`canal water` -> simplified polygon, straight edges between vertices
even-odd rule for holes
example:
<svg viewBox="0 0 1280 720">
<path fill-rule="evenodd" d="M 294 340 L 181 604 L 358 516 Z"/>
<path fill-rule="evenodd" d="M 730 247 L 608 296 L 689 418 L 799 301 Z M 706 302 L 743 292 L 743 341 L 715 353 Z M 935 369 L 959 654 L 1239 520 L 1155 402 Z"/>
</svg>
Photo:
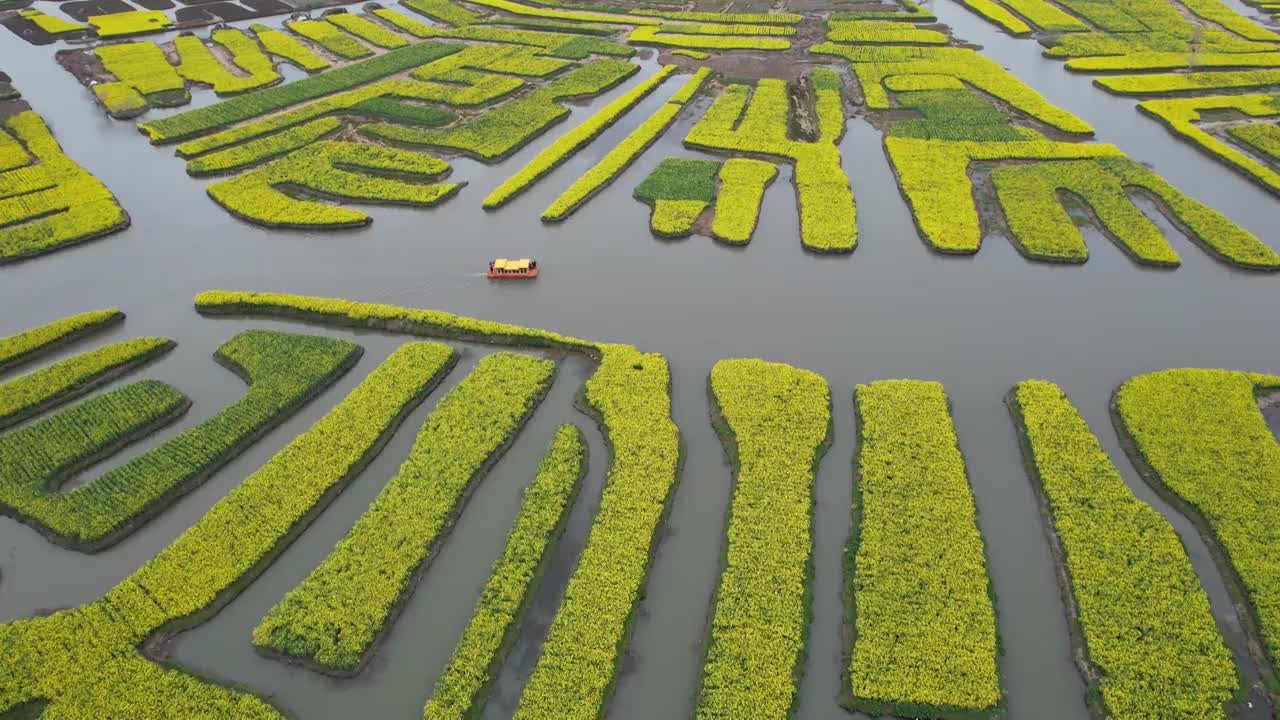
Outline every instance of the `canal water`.
<svg viewBox="0 0 1280 720">
<path fill-rule="evenodd" d="M 938 257 L 920 241 L 882 151 L 880 134 L 861 118 L 851 119 L 841 149 L 858 205 L 859 247 L 851 256 L 823 257 L 802 253 L 789 167 L 766 192 L 759 229 L 747 249 L 727 249 L 704 238 L 658 241 L 647 231 L 648 208 L 631 198 L 632 189 L 666 156 L 697 156 L 679 144 L 698 113 L 688 113 L 612 186 L 560 226 L 539 223 L 539 214 L 559 192 L 674 92 L 664 86 L 600 139 L 498 213 L 480 209 L 483 196 L 556 137 L 657 69 L 653 56 L 638 59 L 645 69 L 496 168 L 457 159 L 454 176 L 470 185 L 437 210 L 368 207 L 375 223 L 365 229 L 327 233 L 266 231 L 237 221 L 204 196 L 206 181 L 188 179 L 170 148 L 152 148 L 131 124 L 105 118 L 86 90 L 52 60 L 53 47 L 33 48 L 8 35 L 0 40 L 0 65 L 52 127 L 67 153 L 106 183 L 133 217 L 133 227 L 108 239 L 0 270 L 0 336 L 92 307 L 121 307 L 130 317 L 103 340 L 158 334 L 178 341 L 177 349 L 138 375 L 169 381 L 196 402 L 184 420 L 98 471 L 193 426 L 242 394 L 244 384 L 209 359 L 218 346 L 243 328 L 269 327 L 353 338 L 367 349 L 359 365 L 316 401 L 128 540 L 92 557 L 57 549 L 25 526 L 0 518 L 0 622 L 90 601 L 160 550 L 228 491 L 334 405 L 404 338 L 271 321 L 201 318 L 191 307 L 195 293 L 214 288 L 301 293 L 430 308 L 636 346 L 666 355 L 672 368 L 673 412 L 686 446 L 686 460 L 608 717 L 620 720 L 688 717 L 696 690 L 708 607 L 718 579 L 730 479 L 728 464 L 709 422 L 705 385 L 711 367 L 722 358 L 759 357 L 817 371 L 831 383 L 836 441 L 820 466 L 816 487 L 813 620 L 797 718 L 847 718 L 834 701 L 841 678 L 841 557 L 851 521 L 854 386 L 886 378 L 922 378 L 945 383 L 979 509 L 997 601 L 1009 717 L 1076 720 L 1088 717 L 1043 527 L 1002 398 L 1026 377 L 1053 380 L 1068 393 L 1136 494 L 1166 515 L 1184 539 L 1219 619 L 1251 678 L 1257 678 L 1222 581 L 1193 527 L 1141 482 L 1119 448 L 1107 409 L 1110 393 L 1131 375 L 1185 365 L 1280 373 L 1280 337 L 1273 328 L 1280 277 L 1234 270 L 1214 261 L 1160 220 L 1184 261 L 1179 271 L 1141 269 L 1099 233 L 1086 231 L 1092 258 L 1083 267 L 1028 263 L 1004 237 L 989 236 L 976 257 Z M 584 359 L 565 358 L 551 392 L 517 442 L 483 482 L 373 662 L 355 679 L 335 680 L 255 655 L 248 638 L 265 611 L 321 561 L 399 466 L 434 401 L 491 347 L 459 345 L 466 357 L 447 383 L 410 417 L 380 457 L 262 577 L 212 620 L 174 639 L 169 649 L 174 662 L 263 694 L 300 719 L 417 717 L 471 612 L 542 453 L 558 424 L 572 421 L 588 433 L 590 473 L 556 557 L 486 710 L 485 718 L 510 717 L 598 505 L 607 454 L 593 423 L 572 408 L 573 396 L 593 367 Z M 938 18 L 1046 96 L 1096 126 L 1098 135 L 1277 247 L 1273 198 L 1136 113 L 1133 101 L 1111 97 L 1041 56 L 1035 42 L 1005 37 L 951 1 L 932 2 Z M 544 275 L 534 283 L 493 285 L 480 275 L 489 258 L 538 257 Z M 1242 717 L 1269 717 L 1257 702 Z"/>
</svg>

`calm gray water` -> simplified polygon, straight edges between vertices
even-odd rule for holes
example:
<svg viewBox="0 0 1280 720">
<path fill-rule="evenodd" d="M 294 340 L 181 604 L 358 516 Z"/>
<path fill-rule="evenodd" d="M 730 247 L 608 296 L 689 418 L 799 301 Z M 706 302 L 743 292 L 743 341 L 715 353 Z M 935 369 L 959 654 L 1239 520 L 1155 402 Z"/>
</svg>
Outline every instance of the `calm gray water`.
<svg viewBox="0 0 1280 720">
<path fill-rule="evenodd" d="M 543 226 L 537 215 L 566 186 L 667 97 L 663 88 L 593 145 L 497 214 L 480 210 L 482 196 L 589 110 L 575 107 L 574 117 L 497 169 L 457 160 L 455 176 L 471 183 L 455 200 L 433 211 L 373 207 L 371 228 L 335 233 L 269 232 L 240 223 L 212 203 L 167 148 L 151 148 L 131 126 L 98 113 L 88 92 L 52 61 L 52 48 L 31 48 L 7 35 L 0 40 L 0 65 L 53 128 L 69 154 L 108 184 L 135 219 L 132 229 L 102 241 L 0 271 L 0 336 L 87 308 L 119 306 L 130 319 L 103 339 L 155 333 L 176 339 L 180 347 L 142 374 L 172 383 L 196 401 L 187 418 L 141 447 L 150 447 L 207 417 L 242 393 L 242 383 L 208 359 L 217 346 L 242 328 L 269 326 L 352 337 L 367 349 L 359 366 L 277 431 L 127 541 L 94 557 L 55 549 L 26 527 L 0 518 L 0 621 L 92 600 L 168 543 L 218 499 L 340 399 L 403 339 L 273 322 L 199 318 L 190 305 L 195 292 L 216 288 L 294 292 L 434 308 L 636 346 L 667 355 L 673 371 L 674 415 L 688 447 L 685 466 L 609 717 L 621 720 L 688 717 L 696 688 L 707 607 L 717 581 L 731 477 L 707 415 L 706 373 L 722 357 L 761 357 L 814 370 L 829 379 L 835 403 L 835 443 L 819 469 L 815 526 L 814 620 L 798 718 L 847 718 L 834 702 L 840 675 L 840 557 L 849 527 L 854 386 L 879 379 L 912 376 L 946 383 L 979 509 L 998 601 L 1011 718 L 1085 719 L 1082 683 L 1070 661 L 1066 624 L 1038 512 L 1002 399 L 1015 382 L 1032 377 L 1054 380 L 1072 398 L 1138 496 L 1164 512 L 1185 539 L 1223 627 L 1239 650 L 1238 625 L 1220 578 L 1190 524 L 1153 495 L 1123 458 L 1106 409 L 1111 390 L 1131 375 L 1169 367 L 1202 366 L 1280 372 L 1280 338 L 1273 329 L 1279 277 L 1230 270 L 1181 239 L 1174 242 L 1185 263 L 1177 272 L 1141 269 L 1098 233 L 1086 233 L 1093 259 L 1079 268 L 1029 263 L 1002 237 L 990 237 L 975 258 L 936 257 L 919 241 L 872 126 L 853 118 L 842 148 L 859 207 L 860 245 L 851 257 L 816 257 L 801 252 L 789 167 L 766 193 L 760 227 L 747 250 L 728 250 L 700 237 L 670 243 L 649 236 L 646 207 L 630 198 L 633 187 L 667 155 L 692 155 L 678 144 L 693 120 L 685 117 L 617 182 L 562 226 Z M 599 500 L 606 452 L 591 422 L 570 408 L 573 395 L 592 366 L 570 358 L 523 435 L 480 487 L 374 662 L 357 679 L 335 680 L 258 657 L 248 636 L 265 611 L 319 562 L 395 472 L 431 406 L 488 348 L 472 347 L 449 381 L 408 420 L 381 456 L 267 573 L 210 622 L 174 640 L 174 658 L 192 668 L 267 693 L 299 718 L 416 718 L 466 621 L 542 452 L 559 422 L 576 422 L 591 438 L 591 470 L 556 559 L 488 706 L 487 719 L 511 715 Z M 1100 141 L 1111 142 L 1276 246 L 1273 198 L 1138 115 L 1132 101 L 1113 98 L 1040 56 L 1035 42 L 1004 37 L 956 5 L 934 2 L 938 17 L 1053 101 L 1094 124 Z M 538 257 L 545 274 L 534 284 L 492 285 L 477 273 L 495 256 Z M 596 102 L 606 102 L 645 77 L 643 73 Z"/>
</svg>

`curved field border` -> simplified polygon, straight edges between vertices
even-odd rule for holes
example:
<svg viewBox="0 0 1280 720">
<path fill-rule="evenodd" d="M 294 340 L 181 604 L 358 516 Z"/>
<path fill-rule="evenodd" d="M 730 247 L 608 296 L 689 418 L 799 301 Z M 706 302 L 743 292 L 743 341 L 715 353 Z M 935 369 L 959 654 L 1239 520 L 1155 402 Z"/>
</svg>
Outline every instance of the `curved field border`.
<svg viewBox="0 0 1280 720">
<path fill-rule="evenodd" d="M 1270 163 L 1263 162 L 1243 152 L 1195 124 L 1203 120 L 1206 112 L 1231 110 L 1261 122 L 1273 119 L 1280 111 L 1276 104 L 1280 96 L 1269 94 L 1250 94 L 1218 97 L 1204 97 L 1144 100 L 1136 106 L 1140 113 L 1157 121 L 1173 136 L 1191 145 L 1208 157 L 1250 181 L 1260 188 L 1274 195 L 1280 195 L 1280 175 Z"/>
<path fill-rule="evenodd" d="M 1092 719 L 1137 717 L 1148 707 L 1192 708 L 1205 717 L 1228 717 L 1248 691 L 1233 655 L 1223 640 L 1205 592 L 1178 535 L 1160 513 L 1136 498 L 1069 399 L 1055 384 L 1029 379 L 1012 388 L 1004 399 L 1017 433 L 1026 471 L 1036 494 L 1046 538 L 1055 561 L 1055 575 L 1066 611 L 1074 661 L 1087 685 L 1086 700 Z M 1108 602 L 1123 587 L 1128 601 Z"/>
<path fill-rule="evenodd" d="M 473 617 L 456 645 L 448 667 L 444 670 L 424 708 L 425 720 L 465 720 L 476 717 L 483 709 L 487 694 L 517 636 L 529 604 L 541 582 L 556 542 L 563 532 L 587 471 L 588 451 L 581 430 L 571 423 L 561 426 L 543 458 L 535 479 L 524 493 L 520 511 L 508 536 L 507 543 L 479 600 Z"/>
<path fill-rule="evenodd" d="M 1229 371 L 1169 370 L 1132 377 L 1121 384 L 1111 395 L 1110 414 L 1121 446 L 1143 480 L 1165 500 L 1196 526 L 1230 594 L 1236 614 L 1247 639 L 1247 645 L 1274 706 L 1280 706 L 1280 677 L 1277 666 L 1278 650 L 1267 646 L 1262 618 L 1243 577 L 1218 531 L 1200 507 L 1171 486 L 1156 468 L 1126 420 L 1122 408 L 1124 391 L 1134 382 L 1154 375 L 1181 372 L 1233 373 Z M 1248 373 L 1234 373 L 1253 378 L 1252 399 L 1280 388 L 1280 377 Z M 1254 402 L 1252 406 L 1262 426 L 1258 430 L 1259 438 L 1265 432 L 1264 442 L 1276 443 Z"/>
<path fill-rule="evenodd" d="M 23 492 L 15 478 L 0 478 L 0 512 L 34 528 L 53 543 L 82 552 L 97 552 L 124 539 L 222 468 L 322 393 L 354 366 L 363 352 L 355 343 L 323 337 L 252 329 L 238 334 L 218 348 L 212 359 L 247 384 L 246 393 L 207 420 L 151 450 L 69 492 Z M 154 430 L 146 426 L 125 437 L 109 439 L 88 458 L 73 458 L 74 467 L 84 467 Z M 57 488 L 73 468 L 52 468 L 52 475 L 34 480 L 41 488 Z M 39 425 L 17 431 L 34 444 L 40 440 Z M 169 422 L 186 411 L 191 402 L 185 401 L 164 419 Z"/>
<path fill-rule="evenodd" d="M 641 352 L 628 345 L 585 341 L 551 332 L 457 316 L 446 312 L 324 298 L 268 293 L 209 291 L 196 297 L 200 313 L 288 317 L 328 324 L 496 344 L 561 348 L 601 361 L 579 396 L 578 408 L 596 421 L 610 450 L 610 463 L 600 508 L 532 676 L 515 714 L 519 718 L 599 718 L 603 713 L 621 665 L 657 543 L 679 475 L 683 455 L 679 432 L 671 418 L 669 369 L 662 355 Z"/>
<path fill-rule="evenodd" d="M 173 635 L 211 618 L 269 566 L 390 440 L 392 431 L 452 368 L 457 353 L 444 344 L 419 342 L 401 346 L 327 414 L 224 497 L 171 544 L 98 600 L 45 617 L 31 618 L 0 625 L 0 646 L 11 661 L 0 679 L 0 714 L 45 706 L 64 717 L 107 718 L 138 717 L 138 707 L 164 707 L 166 716 L 278 720 L 283 713 L 259 697 L 216 684 L 182 669 L 156 664 L 147 653 Z M 243 532 L 246 518 L 254 518 L 253 533 Z"/>
<path fill-rule="evenodd" d="M 253 633 L 256 648 L 327 674 L 345 676 L 358 675 L 389 631 L 451 532 L 470 496 L 509 448 L 540 405 L 556 374 L 555 362 L 508 352 L 486 355 L 456 387 L 442 397 L 419 431 L 408 457 L 365 513 L 318 566 L 269 610 Z"/>
</svg>

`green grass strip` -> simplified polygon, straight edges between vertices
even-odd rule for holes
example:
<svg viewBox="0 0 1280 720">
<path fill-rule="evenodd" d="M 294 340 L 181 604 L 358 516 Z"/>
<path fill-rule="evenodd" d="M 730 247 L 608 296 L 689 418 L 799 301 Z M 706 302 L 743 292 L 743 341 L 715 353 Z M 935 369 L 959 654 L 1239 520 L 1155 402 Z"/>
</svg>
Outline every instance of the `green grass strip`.
<svg viewBox="0 0 1280 720">
<path fill-rule="evenodd" d="M 253 633 L 253 644 L 292 657 L 298 657 L 331 671 L 347 673 L 357 670 L 377 638 L 389 630 L 400 605 L 451 528 L 472 488 L 513 440 L 549 386 L 556 366 L 552 361 L 501 352 L 481 359 L 473 371 L 441 400 L 420 431 L 407 460 L 361 518 L 322 563 L 268 612 Z"/>
<path fill-rule="evenodd" d="M 1069 618 L 1093 671 L 1086 678 L 1099 717 L 1136 720 L 1154 715 L 1224 719 L 1239 685 L 1234 659 L 1216 624 L 1209 601 L 1177 533 L 1164 516 L 1134 496 L 1078 412 L 1057 385 L 1032 379 L 1021 383 L 1006 398 L 1022 441 L 1029 477 L 1038 490 L 1048 529 L 1054 534 L 1057 560 L 1075 603 Z"/>
<path fill-rule="evenodd" d="M 519 630 L 527 603 L 539 585 L 545 565 L 555 541 L 566 522 L 586 470 L 586 449 L 581 432 L 574 425 L 563 425 L 558 430 L 541 463 L 537 476 L 525 492 L 520 512 L 508 536 L 506 547 L 496 562 L 473 615 L 424 709 L 424 720 L 463 720 L 474 717 L 482 709 L 488 689 L 500 671 L 502 663 Z"/>
<path fill-rule="evenodd" d="M 636 199 L 652 204 L 660 200 L 688 201 L 695 200 L 707 204 L 714 200 L 716 195 L 715 180 L 717 173 L 721 166 L 721 161 L 711 159 L 670 157 L 663 160 L 635 189 L 633 194 Z"/>
<path fill-rule="evenodd" d="M 188 161 L 186 169 L 188 174 L 195 177 L 231 172 L 255 165 L 291 152 L 338 131 L 342 125 L 341 119 L 334 117 L 323 117 L 311 122 L 290 128 L 282 132 L 201 156 Z"/>
<path fill-rule="evenodd" d="M 86 335 L 99 331 L 123 321 L 125 314 L 117 309 L 104 309 L 73 315 L 0 339 L 0 372 L 5 372 Z"/>
<path fill-rule="evenodd" d="M 854 505 L 854 528 L 846 555 L 846 596 L 852 616 L 851 647 L 845 688 L 847 708 L 873 715 L 889 714 L 907 717 L 945 717 L 961 713 L 993 714 L 1002 703 L 995 613 L 986 566 L 985 546 L 977 524 L 976 508 L 950 414 L 949 401 L 940 383 L 913 380 L 886 380 L 856 387 L 860 438 Z"/>
<path fill-rule="evenodd" d="M 352 106 L 352 111 L 359 114 L 404 125 L 431 127 L 446 125 L 456 119 L 456 115 L 449 110 L 402 100 L 396 100 L 386 96 L 367 98 Z"/>
<path fill-rule="evenodd" d="M 216 129 L 383 78 L 433 61 L 463 49 L 459 46 L 438 43 L 422 42 L 314 76 L 276 87 L 245 94 L 210 106 L 195 109 L 176 115 L 140 124 L 139 128 L 147 132 L 153 143 L 167 143 Z"/>
<path fill-rule="evenodd" d="M 451 148 L 490 163 L 504 159 L 531 141 L 547 129 L 567 117 L 571 112 L 559 103 L 570 99 L 597 95 L 620 83 L 639 70 L 639 66 L 623 60 L 603 59 L 580 66 L 522 97 L 487 111 L 462 125 L 443 129 L 413 128 L 380 123 L 361 126 L 360 133 L 379 139 L 421 146 Z"/>
<path fill-rule="evenodd" d="M 673 157 L 664 159 L 633 191 L 633 197 L 651 206 L 650 229 L 657 237 L 670 238 L 685 237 L 692 233 L 697 219 L 716 197 L 715 178 L 722 164 L 719 160 L 678 158 Z"/>
<path fill-rule="evenodd" d="M 500 185 L 485 198 L 483 205 L 485 209 L 495 209 L 500 207 L 579 151 L 616 122 L 679 68 L 673 65 L 666 65 L 658 72 L 623 95 L 606 105 L 581 124 L 563 135 L 537 155 L 526 165 Z"/>
<path fill-rule="evenodd" d="M 614 180 L 667 130 L 688 99 L 697 91 L 710 73 L 709 68 L 701 68 L 683 84 L 674 97 L 658 109 L 559 196 L 542 214 L 543 221 L 554 222 L 563 220 Z"/>
<path fill-rule="evenodd" d="M 250 28 L 264 48 L 267 53 L 283 58 L 310 73 L 314 73 L 329 67 L 329 63 L 289 34 L 262 24 L 252 24 Z"/>
<path fill-rule="evenodd" d="M 1280 377 L 1233 371 L 1201 369 L 1176 369 L 1137 376 L 1123 383 L 1115 394 L 1113 408 L 1126 448 L 1147 481 L 1195 520 L 1204 534 L 1211 539 L 1209 547 L 1242 606 L 1240 616 L 1248 632 L 1260 638 L 1265 656 L 1258 661 L 1273 693 L 1280 688 L 1275 675 L 1280 658 L 1280 545 L 1274 541 L 1280 534 L 1280 485 L 1280 448 L 1257 404 L 1256 394 L 1280 389 Z"/>
<path fill-rule="evenodd" d="M 830 439 L 831 399 L 827 383 L 817 373 L 759 360 L 723 360 L 713 366 L 709 381 L 714 400 L 713 420 L 734 468 L 735 484 L 729 513 L 723 571 L 716 596 L 695 714 L 699 720 L 742 718 L 747 707 L 751 718 L 762 720 L 788 720 L 798 700 L 798 681 L 803 671 L 811 606 L 813 484 L 818 463 Z"/>
<path fill-rule="evenodd" d="M 0 429 L 7 428 L 24 420 L 82 395 L 126 372 L 138 368 L 172 349 L 174 343 L 166 338 L 142 337 L 109 345 L 76 356 L 18 378 L 0 387 Z"/>
<path fill-rule="evenodd" d="M 50 492 L 64 481 L 66 468 L 79 466 L 102 449 L 97 441 L 85 447 L 76 441 L 77 433 L 66 434 L 68 427 L 93 427 L 95 422 L 71 423 L 58 416 L 0 438 L 0 455 L 7 458 L 0 471 L 0 508 L 68 547 L 97 550 L 124 537 L 157 511 L 202 482 L 342 376 L 361 355 L 358 345 L 336 339 L 253 329 L 239 334 L 219 347 L 214 359 L 250 384 L 247 394 L 209 419 L 152 450 L 67 493 Z"/>
</svg>

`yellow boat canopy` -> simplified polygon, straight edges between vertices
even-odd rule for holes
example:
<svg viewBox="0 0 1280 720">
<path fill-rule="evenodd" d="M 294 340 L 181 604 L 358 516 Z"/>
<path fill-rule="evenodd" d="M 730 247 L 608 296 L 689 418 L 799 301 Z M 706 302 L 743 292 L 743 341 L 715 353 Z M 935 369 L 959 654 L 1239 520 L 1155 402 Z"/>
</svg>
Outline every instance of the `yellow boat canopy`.
<svg viewBox="0 0 1280 720">
<path fill-rule="evenodd" d="M 494 269 L 501 271 L 525 271 L 529 269 L 531 264 L 531 259 L 527 259 L 511 260 L 503 258 L 499 258 L 494 261 Z"/>
</svg>

